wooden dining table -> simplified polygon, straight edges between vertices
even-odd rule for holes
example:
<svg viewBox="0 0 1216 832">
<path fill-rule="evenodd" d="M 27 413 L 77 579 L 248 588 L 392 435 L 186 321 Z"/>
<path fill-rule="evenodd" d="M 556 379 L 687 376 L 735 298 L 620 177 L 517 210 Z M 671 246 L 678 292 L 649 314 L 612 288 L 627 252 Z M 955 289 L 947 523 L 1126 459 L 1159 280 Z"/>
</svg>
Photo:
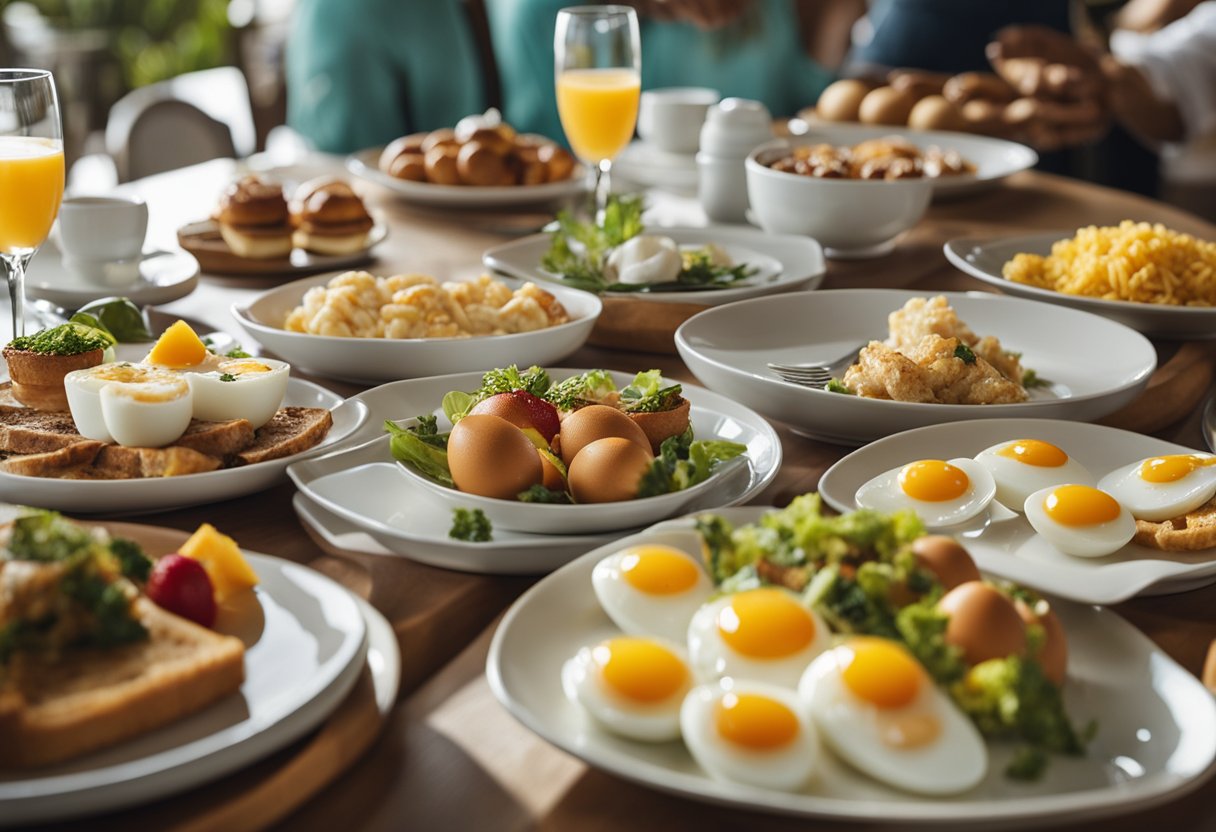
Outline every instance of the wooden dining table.
<svg viewBox="0 0 1216 832">
<path fill-rule="evenodd" d="M 399 641 L 402 675 L 397 705 L 382 720 L 374 707 L 345 708 L 320 730 L 259 764 L 200 789 L 88 821 L 91 830 L 273 827 L 288 830 L 664 830 L 669 829 L 878 830 L 887 824 L 787 818 L 701 803 L 646 788 L 589 767 L 530 733 L 494 699 L 484 673 L 490 636 L 507 607 L 541 577 L 499 577 L 444 570 L 399 557 L 338 550 L 301 525 L 292 507 L 293 485 L 285 482 L 261 493 L 215 504 L 121 519 L 188 531 L 212 521 L 246 548 L 310 565 L 366 599 L 389 620 Z M 1134 195 L 1036 172 L 1023 172 L 984 193 L 935 204 L 889 256 L 871 260 L 829 261 L 823 289 L 869 287 L 939 290 L 991 290 L 946 263 L 942 243 L 963 236 L 1002 236 L 1142 219 L 1215 240 L 1216 228 L 1176 208 Z M 371 185 L 360 188 L 391 229 L 369 269 L 378 275 L 417 271 L 445 278 L 479 273 L 481 251 L 542 225 L 541 214 L 441 211 L 409 206 Z M 1169 343 L 1157 341 L 1160 363 L 1148 391 L 1108 422 L 1202 449 L 1201 406 L 1212 387 L 1216 342 Z M 1140 597 L 1113 607 L 1187 670 L 1199 674 L 1216 632 L 1216 584 L 1178 594 Z M 220 188 L 242 168 L 232 161 L 215 161 L 127 185 L 151 206 L 150 243 L 172 247 L 176 227 L 209 214 Z M 671 347 L 671 331 L 637 341 L 647 352 L 619 350 L 630 327 L 643 329 L 632 306 L 609 303 L 598 341 L 616 346 L 586 346 L 562 362 L 567 366 L 637 371 L 658 367 L 668 378 L 697 383 Z M 1216 830 L 1216 801 L 1209 776 L 1185 796 L 1067 828 L 1108 832 L 1156 829 L 1195 832 Z M 777 423 L 785 460 L 775 480 L 754 502 L 781 506 L 815 488 L 824 470 L 851 450 L 802 436 Z M 195 293 L 164 308 L 251 342 L 228 313 L 230 304 L 245 301 L 287 278 L 221 278 L 205 275 Z M 692 198 L 654 194 L 651 215 L 658 222 L 706 223 Z M 332 164 L 312 161 L 280 172 L 292 180 Z M 346 396 L 364 389 L 351 383 L 312 379 Z M 486 354 L 487 369 L 510 357 Z M 365 678 L 351 698 L 370 696 Z"/>
</svg>

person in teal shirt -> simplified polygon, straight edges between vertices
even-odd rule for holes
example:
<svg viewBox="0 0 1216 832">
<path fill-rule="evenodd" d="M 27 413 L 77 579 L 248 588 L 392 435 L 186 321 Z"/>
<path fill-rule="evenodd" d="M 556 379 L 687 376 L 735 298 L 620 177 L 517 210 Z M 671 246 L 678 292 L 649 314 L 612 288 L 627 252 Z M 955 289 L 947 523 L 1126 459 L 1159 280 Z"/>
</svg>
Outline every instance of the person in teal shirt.
<svg viewBox="0 0 1216 832">
<path fill-rule="evenodd" d="M 673 86 L 698 86 L 714 88 L 724 96 L 761 100 L 774 115 L 790 115 L 815 102 L 823 88 L 833 80 L 832 74 L 808 56 L 795 0 L 757 0 L 737 3 L 744 11 L 725 16 L 729 22 L 699 26 L 690 21 L 656 20 L 646 16 L 647 4 L 640 4 L 642 90 Z M 555 101 L 553 43 L 557 10 L 572 4 L 568 0 L 487 0 L 486 6 L 501 85 L 505 119 L 522 132 L 535 132 L 559 139 L 563 136 Z"/>
<path fill-rule="evenodd" d="M 461 117 L 487 109 L 486 74 L 462 0 L 299 0 L 294 11 L 286 58 L 288 124 L 321 151 L 344 153 L 383 144 L 405 134 L 454 125 Z"/>
</svg>

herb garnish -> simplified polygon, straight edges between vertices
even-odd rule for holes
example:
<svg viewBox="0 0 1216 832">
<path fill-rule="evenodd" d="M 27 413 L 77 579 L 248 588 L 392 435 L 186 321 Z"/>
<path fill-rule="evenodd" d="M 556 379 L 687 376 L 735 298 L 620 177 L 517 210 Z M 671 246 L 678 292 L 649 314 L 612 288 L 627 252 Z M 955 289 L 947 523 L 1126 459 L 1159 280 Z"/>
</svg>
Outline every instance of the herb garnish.
<svg viewBox="0 0 1216 832">
<path fill-rule="evenodd" d="M 958 358 L 968 365 L 975 364 L 977 359 L 973 350 L 967 345 L 960 343 L 955 349 L 953 353 L 954 357 Z"/>
<path fill-rule="evenodd" d="M 481 509 L 453 508 L 453 524 L 449 532 L 449 537 L 470 542 L 489 542 L 492 538 L 492 525 Z"/>
<path fill-rule="evenodd" d="M 837 393 L 847 395 L 853 395 L 853 391 L 848 388 L 843 382 L 835 378 L 831 378 L 827 383 L 825 388 L 827 392 Z"/>
<path fill-rule="evenodd" d="M 225 353 L 225 358 L 235 359 L 250 358 L 253 356 L 245 351 L 239 346 L 237 346 Z"/>
<path fill-rule="evenodd" d="M 224 382 L 234 382 L 237 380 L 237 376 L 233 374 L 229 373 L 222 373 L 219 377 L 219 381 Z"/>
<path fill-rule="evenodd" d="M 104 331 L 78 323 L 69 322 L 34 334 L 13 339 L 8 346 L 13 349 L 22 350 L 47 355 L 71 356 L 109 347 L 114 343 L 113 339 Z"/>
</svg>

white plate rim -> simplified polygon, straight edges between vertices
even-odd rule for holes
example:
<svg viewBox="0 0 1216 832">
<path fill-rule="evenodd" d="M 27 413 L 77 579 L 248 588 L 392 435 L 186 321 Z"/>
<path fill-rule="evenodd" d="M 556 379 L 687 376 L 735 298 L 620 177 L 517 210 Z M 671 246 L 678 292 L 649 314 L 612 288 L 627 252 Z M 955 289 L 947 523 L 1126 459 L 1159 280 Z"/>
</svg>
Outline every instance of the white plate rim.
<svg viewBox="0 0 1216 832">
<path fill-rule="evenodd" d="M 34 275 L 27 274 L 26 288 L 27 298 L 40 299 L 65 307 L 77 308 L 97 299 L 113 295 L 127 297 L 139 305 L 156 305 L 169 303 L 187 296 L 197 287 L 201 272 L 199 262 L 189 253 L 176 248 L 172 250 L 144 252 L 141 261 L 141 278 L 126 286 L 110 286 L 99 283 L 85 285 L 84 281 L 78 288 L 62 287 L 38 278 L 37 256 L 30 262 Z M 169 257 L 182 264 L 180 277 L 168 283 L 150 283 L 142 277 L 142 263 L 161 256 Z M 39 253 L 45 257 L 53 256 L 58 260 L 57 269 L 67 269 L 62 263 L 62 252 L 51 238 L 39 248 Z"/>
</svg>

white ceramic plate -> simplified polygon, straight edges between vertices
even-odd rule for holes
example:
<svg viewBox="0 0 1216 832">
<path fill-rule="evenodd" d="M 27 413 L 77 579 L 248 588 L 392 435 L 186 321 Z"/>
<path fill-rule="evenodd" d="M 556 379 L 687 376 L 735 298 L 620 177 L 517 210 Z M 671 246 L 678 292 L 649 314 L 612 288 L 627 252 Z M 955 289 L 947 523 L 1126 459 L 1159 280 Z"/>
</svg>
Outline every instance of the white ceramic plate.
<svg viewBox="0 0 1216 832">
<path fill-rule="evenodd" d="M 110 284 L 90 281 L 64 266 L 61 253 L 53 240 L 48 238 L 30 262 L 26 277 L 26 294 L 29 299 L 44 299 L 69 309 L 77 309 L 96 299 L 113 296 L 127 297 L 139 306 L 168 303 L 189 295 L 197 285 L 200 270 L 197 260 L 188 253 L 179 251 L 146 252 L 139 265 L 139 275 L 133 282 Z"/>
<path fill-rule="evenodd" d="M 1047 302 L 1098 314 L 1121 323 L 1148 336 L 1171 340 L 1196 340 L 1216 338 L 1216 307 L 1188 307 L 1141 303 L 1071 295 L 1007 280 L 1003 276 L 1002 267 L 1018 253 L 1049 255 L 1054 242 L 1072 237 L 1075 231 L 1057 231 L 1021 237 L 993 239 L 967 238 L 949 241 L 944 247 L 945 256 L 954 266 L 1008 294 Z"/>
<path fill-rule="evenodd" d="M 695 194 L 699 183 L 699 171 L 695 154 L 669 153 L 643 141 L 637 140 L 628 145 L 612 163 L 613 179 L 620 178 L 643 186 L 665 189 L 680 193 Z"/>
<path fill-rule="evenodd" d="M 458 338 L 405 339 L 332 337 L 283 330 L 283 323 L 310 288 L 328 283 L 335 275 L 327 274 L 295 281 L 260 294 L 247 305 L 233 304 L 232 313 L 240 325 L 263 346 L 296 366 L 322 376 L 372 384 L 395 380 L 482 370 L 491 362 L 486 356 L 495 356 L 495 361 L 523 366 L 553 364 L 581 347 L 588 338 L 603 307 L 599 299 L 589 293 L 547 284 L 543 287 L 559 300 L 572 319 L 567 323 L 530 332 L 505 335 Z M 502 281 L 517 289 L 524 281 L 507 278 Z"/>
<path fill-rule="evenodd" d="M 842 444 L 858 444 L 914 427 L 958 420 L 1012 417 L 1095 419 L 1113 412 L 1134 399 L 1145 386 L 1156 366 L 1156 351 L 1144 337 L 1116 323 L 1074 310 L 986 293 L 944 293 L 961 318 L 976 334 L 997 336 L 1005 349 L 1022 352 L 1022 364 L 1053 384 L 1031 391 L 1031 401 L 1013 404 L 976 406 L 896 402 L 826 392 L 781 381 L 766 366 L 768 362 L 791 363 L 835 360 L 862 340 L 887 338 L 887 316 L 911 298 L 931 296 L 935 293 L 863 289 L 826 291 L 760 299 L 704 311 L 685 322 L 674 336 L 679 353 L 695 375 L 708 387 L 815 437 Z"/>
<path fill-rule="evenodd" d="M 367 626 L 359 603 L 347 590 L 321 574 L 289 561 L 245 552 L 260 579 L 257 594 L 264 622 L 259 633 L 254 618 L 233 633 L 246 638 L 246 678 L 239 692 L 190 717 L 143 736 L 74 761 L 28 773 L 0 773 L 0 825 L 15 825 L 84 815 L 149 801 L 213 780 L 278 750 L 314 728 L 343 700 L 361 673 L 367 648 Z"/>
<path fill-rule="evenodd" d="M 791 130 L 795 135 L 836 145 L 852 145 L 871 139 L 897 135 L 922 149 L 933 145 L 946 150 L 956 150 L 977 168 L 974 175 L 940 177 L 933 181 L 934 198 L 949 198 L 982 192 L 993 188 L 1003 179 L 1015 173 L 1032 168 L 1038 161 L 1037 153 L 1029 147 L 1011 141 L 965 133 L 942 131 L 921 131 L 899 126 L 877 126 L 816 121 L 809 123 L 796 118 L 791 124 Z"/>
<path fill-rule="evenodd" d="M 662 542 L 699 556 L 700 539 L 687 519 L 663 524 L 590 553 L 541 581 L 514 604 L 495 633 L 486 667 L 489 683 L 499 701 L 524 725 L 549 742 L 600 769 L 647 786 L 705 802 L 799 816 L 874 822 L 878 824 L 976 822 L 1026 825 L 1032 820 L 1060 822 L 1116 814 L 1168 799 L 1198 786 L 1216 755 L 1216 703 L 1199 682 L 1130 625 L 1108 610 L 1061 602 L 1054 603 L 1069 638 L 1069 679 L 1065 691 L 1066 707 L 1077 724 L 1096 718 L 1100 730 L 1084 758 L 1053 757 L 1046 778 L 1032 785 L 1009 781 L 1001 773 L 1014 748 L 990 743 L 990 771 L 983 782 L 965 795 L 946 799 L 918 798 L 880 784 L 823 754 L 825 766 L 812 786 L 796 794 L 713 781 L 692 759 L 680 742 L 649 744 L 618 738 L 596 728 L 562 692 L 561 665 L 582 647 L 617 633 L 596 601 L 589 578 L 596 562 L 614 550 L 642 542 Z M 765 509 L 750 506 L 720 512 L 734 523 L 755 521 Z"/>
<path fill-rule="evenodd" d="M 1035 533 L 1023 516 L 964 535 L 964 542 L 980 568 L 1052 594 L 1086 603 L 1114 604 L 1141 593 L 1155 594 L 1188 590 L 1216 580 L 1216 549 L 1197 552 L 1168 553 L 1133 544 L 1103 558 L 1076 558 L 1059 553 Z M 1017 419 L 1000 419 L 937 425 L 894 435 L 858 449 L 833 465 L 820 480 L 819 489 L 825 500 L 840 512 L 855 509 L 854 494 L 860 485 L 883 472 L 922 458 L 970 457 L 988 447 L 1007 440 L 1033 437 L 1055 444 L 1084 465 L 1098 479 L 1118 467 L 1155 455 L 1194 453 L 1192 449 L 1136 433 L 1083 422 Z"/>
<path fill-rule="evenodd" d="M 453 506 L 469 505 L 457 491 L 451 500 L 419 485 L 418 479 L 393 459 L 381 427 L 386 419 L 404 423 L 420 413 L 436 412 L 443 395 L 450 390 L 474 390 L 480 385 L 481 373 L 468 374 L 398 382 L 377 387 L 353 397 L 348 404 L 366 404 L 370 416 L 354 438 L 365 443 L 342 452 L 291 466 L 287 472 L 310 501 L 364 531 L 390 551 L 432 564 L 465 571 L 534 573 L 547 570 L 615 535 L 559 531 L 555 526 L 546 535 L 510 532 L 495 523 L 494 540 L 487 546 L 448 539 Z M 781 443 L 769 424 L 756 413 L 702 388 L 685 385 L 684 394 L 692 406 L 692 421 L 708 434 L 747 444 L 747 464 L 736 463 L 708 480 L 710 487 L 698 491 L 686 508 L 691 511 L 745 502 L 767 486 L 776 475 L 781 459 Z M 603 512 L 635 519 L 612 523 L 619 529 L 643 525 L 631 503 L 599 505 Z M 520 550 L 530 545 L 538 547 L 531 555 L 514 554 L 510 560 L 498 557 L 495 549 Z M 551 369 L 550 375 L 556 381 L 583 370 Z M 622 387 L 633 378 L 627 373 L 612 373 L 616 383 Z M 545 506 L 551 509 L 580 508 L 569 506 Z"/>
<path fill-rule="evenodd" d="M 241 497 L 267 488 L 281 480 L 287 466 L 292 462 L 331 450 L 357 430 L 367 418 L 367 409 L 361 405 L 344 405 L 341 397 L 315 384 L 292 377 L 289 381 L 283 405 L 333 409 L 333 426 L 321 443 L 299 454 L 256 464 L 184 476 L 119 480 L 71 480 L 21 476 L 0 471 L 0 501 L 43 507 L 69 513 L 144 513 L 198 505 Z"/>
<path fill-rule="evenodd" d="M 406 201 L 422 205 L 459 208 L 482 208 L 548 204 L 578 195 L 586 190 L 585 168 L 578 164 L 569 179 L 546 184 L 493 187 L 454 186 L 404 180 L 386 174 L 379 169 L 378 160 L 382 150 L 374 148 L 356 152 L 347 158 L 346 164 L 349 171 L 360 178 L 388 189 Z"/>
<path fill-rule="evenodd" d="M 701 304 L 715 306 L 747 298 L 799 289 L 814 289 L 821 283 L 826 267 L 822 250 L 817 242 L 807 237 L 770 234 L 755 229 L 726 226 L 702 228 L 649 226 L 644 233 L 667 235 L 682 247 L 715 243 L 727 249 L 738 262 L 753 262 L 760 270 L 756 275 L 729 288 L 713 290 L 645 293 L 607 293 L 608 297 L 621 297 L 655 302 Z M 542 270 L 539 263 L 550 245 L 550 234 L 537 234 L 490 249 L 483 256 L 483 262 L 490 269 L 522 279 L 543 280 L 549 285 L 559 280 L 556 276 Z"/>
</svg>

